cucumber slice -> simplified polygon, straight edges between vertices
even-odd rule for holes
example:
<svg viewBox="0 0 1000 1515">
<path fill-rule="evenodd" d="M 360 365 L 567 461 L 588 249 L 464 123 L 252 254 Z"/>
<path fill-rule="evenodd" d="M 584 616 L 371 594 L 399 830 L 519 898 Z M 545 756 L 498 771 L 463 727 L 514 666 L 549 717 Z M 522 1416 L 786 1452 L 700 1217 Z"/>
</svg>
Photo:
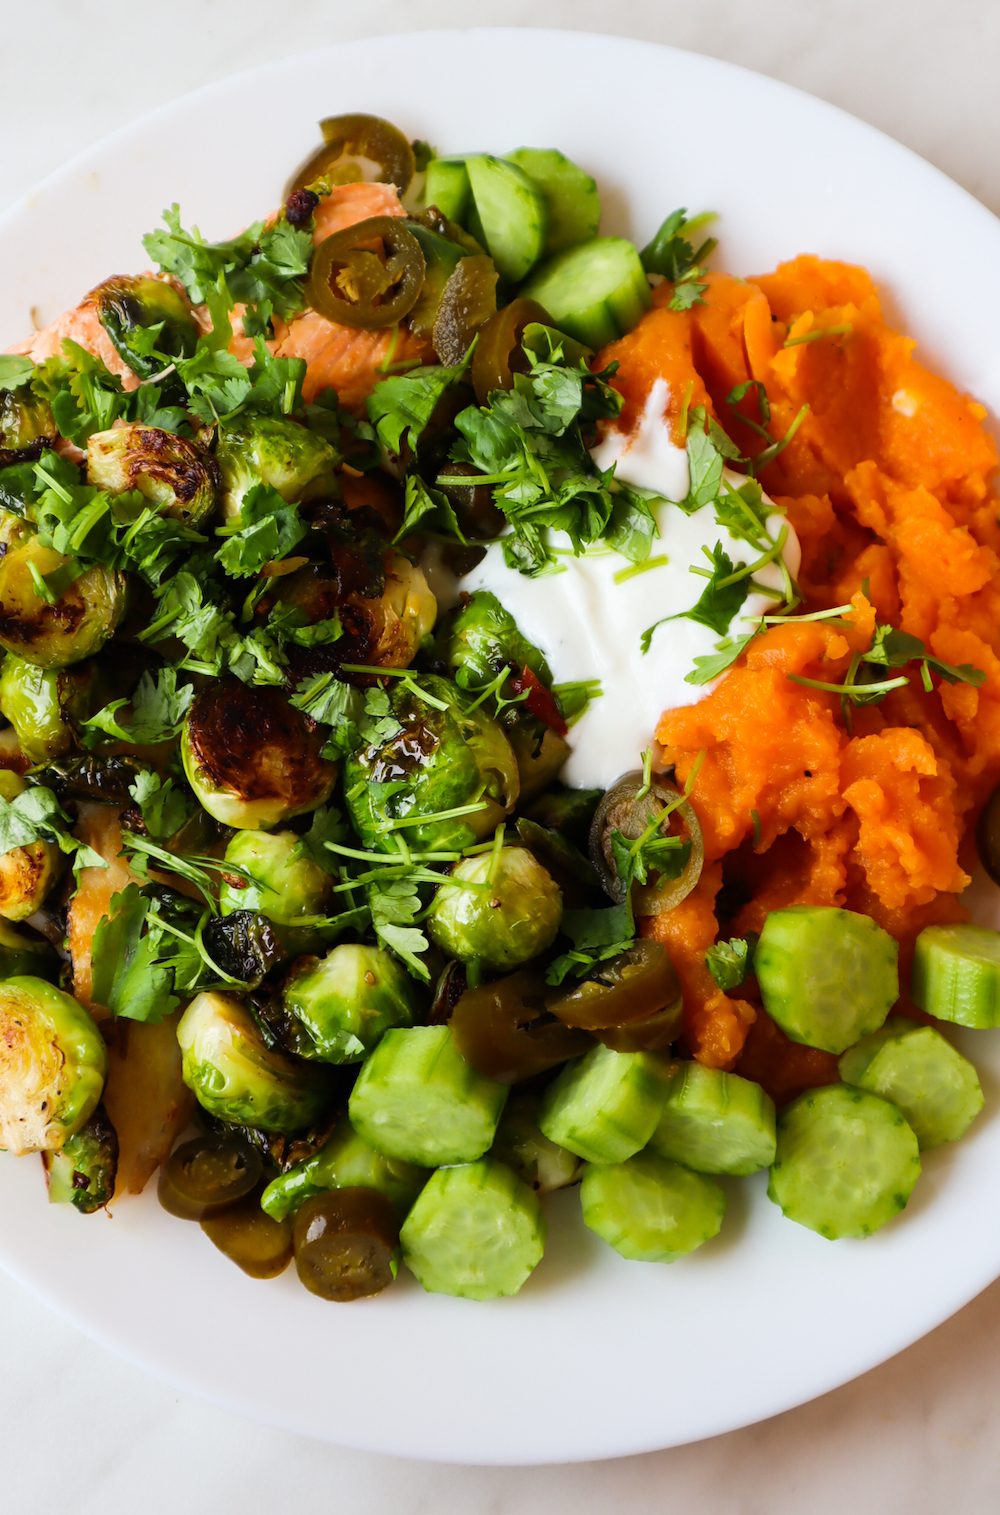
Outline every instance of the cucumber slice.
<svg viewBox="0 0 1000 1515">
<path fill-rule="evenodd" d="M 897 942 L 866 915 L 833 907 L 801 905 L 773 911 L 767 916 L 754 957 L 754 968 L 766 1010 L 792 1040 L 839 1055 L 865 1035 L 880 1028 L 899 994 Z"/>
<path fill-rule="evenodd" d="M 426 170 L 423 200 L 427 206 L 436 206 L 446 219 L 460 223 L 464 221 L 471 199 L 471 187 L 464 159 L 432 159 Z"/>
<path fill-rule="evenodd" d="M 403 1218 L 429 1177 L 429 1170 L 385 1156 L 354 1130 L 347 1118 L 343 1117 L 338 1120 L 334 1133 L 314 1156 L 291 1167 L 268 1184 L 261 1197 L 261 1208 L 276 1221 L 293 1213 L 308 1199 L 321 1192 L 338 1188 L 359 1187 L 376 1190 L 392 1202 Z"/>
<path fill-rule="evenodd" d="M 585 1159 L 599 1163 L 620 1163 L 647 1145 L 660 1118 L 670 1079 L 676 1065 L 663 1053 L 618 1053 L 600 1044 L 582 1058 L 567 1064 L 546 1092 L 538 1118 L 539 1128 L 552 1142 Z"/>
<path fill-rule="evenodd" d="M 520 1091 L 509 1099 L 499 1122 L 491 1154 L 509 1167 L 537 1193 L 546 1193 L 568 1186 L 578 1179 L 583 1164 L 576 1155 L 557 1145 L 542 1133 L 537 1124 L 542 1095 L 532 1091 Z"/>
<path fill-rule="evenodd" d="M 545 255 L 551 255 L 593 238 L 598 232 L 601 210 L 596 181 L 557 150 L 521 149 L 505 155 L 506 160 L 519 167 L 545 199 L 548 213 L 548 229 L 544 249 Z"/>
<path fill-rule="evenodd" d="M 501 276 L 512 282 L 520 281 L 538 260 L 544 249 L 548 217 L 544 199 L 528 177 L 513 164 L 498 158 L 482 155 L 467 159 L 466 164 L 479 231 L 469 223 L 472 234 L 483 241 Z"/>
<path fill-rule="evenodd" d="M 877 1095 L 841 1083 L 803 1093 L 780 1113 L 777 1123 L 777 1154 L 771 1169 L 768 1194 L 788 1218 L 830 1239 L 869 1236 L 904 1208 L 921 1170 L 916 1136 L 896 1106 Z"/>
<path fill-rule="evenodd" d="M 917 936 L 912 969 L 911 996 L 914 1004 L 936 1018 L 975 1029 L 1000 1027 L 1000 931 L 970 924 L 928 926 Z"/>
<path fill-rule="evenodd" d="M 446 1025 L 393 1030 L 387 1033 L 363 1066 L 349 1099 L 349 1117 L 357 1132 L 387 1157 L 425 1167 L 474 1161 L 490 1147 L 510 1087 L 479 1076 L 462 1058 Z"/>
<path fill-rule="evenodd" d="M 467 1165 L 435 1171 L 414 1205 L 400 1232 L 403 1260 L 428 1292 L 436 1292 L 480 1301 L 517 1293 L 543 1255 L 547 1226 L 536 1195 L 510 1169 L 496 1159 L 488 1158 Z"/>
<path fill-rule="evenodd" d="M 669 1263 L 699 1247 L 718 1233 L 726 1206 L 726 1196 L 717 1182 L 647 1150 L 620 1164 L 587 1166 L 580 1188 L 584 1223 L 626 1259 Z"/>
<path fill-rule="evenodd" d="M 982 1109 L 985 1102 L 976 1069 L 936 1029 L 896 1017 L 880 1032 L 865 1038 L 841 1057 L 838 1066 L 843 1081 L 888 1099 L 900 1109 L 916 1135 L 921 1151 L 959 1138 Z"/>
<path fill-rule="evenodd" d="M 600 349 L 629 332 L 652 305 L 650 288 L 635 247 L 623 238 L 597 237 L 554 256 L 537 269 L 519 293 L 535 300 L 550 314 L 554 325 L 594 349 Z"/>
<path fill-rule="evenodd" d="M 661 1119 L 648 1144 L 652 1151 L 698 1172 L 746 1175 L 771 1165 L 775 1154 L 775 1107 L 773 1101 L 759 1085 L 737 1075 L 702 1066 L 699 1062 L 683 1062 L 671 1083 Z"/>
</svg>

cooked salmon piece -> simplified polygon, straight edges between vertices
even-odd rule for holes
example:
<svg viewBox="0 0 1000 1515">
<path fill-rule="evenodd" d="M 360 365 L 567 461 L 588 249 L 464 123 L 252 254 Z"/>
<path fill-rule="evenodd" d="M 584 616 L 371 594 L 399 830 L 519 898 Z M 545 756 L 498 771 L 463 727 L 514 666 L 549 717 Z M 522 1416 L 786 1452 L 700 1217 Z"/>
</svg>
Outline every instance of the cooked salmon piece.
<svg viewBox="0 0 1000 1515">
<path fill-rule="evenodd" d="M 95 302 L 89 295 L 82 303 L 58 317 L 52 323 L 8 349 L 12 353 L 25 355 L 37 363 L 53 355 L 61 353 L 63 340 L 70 339 L 104 362 L 109 370 L 121 378 L 125 389 L 129 391 L 139 388 L 139 380 L 117 352 L 100 322 Z"/>
</svg>

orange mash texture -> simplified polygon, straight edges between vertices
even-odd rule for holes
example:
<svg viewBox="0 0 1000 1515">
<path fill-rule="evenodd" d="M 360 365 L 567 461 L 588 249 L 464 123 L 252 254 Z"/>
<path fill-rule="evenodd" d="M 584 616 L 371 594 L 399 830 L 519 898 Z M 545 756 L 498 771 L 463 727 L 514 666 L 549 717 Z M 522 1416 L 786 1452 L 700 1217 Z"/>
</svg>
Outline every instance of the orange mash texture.
<svg viewBox="0 0 1000 1515">
<path fill-rule="evenodd" d="M 710 1066 L 736 1068 L 766 1085 L 779 1101 L 837 1076 L 832 1056 L 790 1043 L 764 1013 L 752 978 L 735 997 L 721 993 L 704 965 L 705 950 L 717 939 L 759 930 L 769 910 L 797 902 L 836 905 L 868 912 L 900 941 L 904 1012 L 913 939 L 927 923 L 967 918 L 957 898 L 967 883 L 976 813 L 1000 778 L 1000 529 L 992 476 L 999 460 L 981 406 L 913 359 L 914 343 L 886 326 L 873 282 L 863 269 L 806 256 L 753 280 L 710 274 L 703 303 L 683 315 L 666 310 L 672 287 L 660 285 L 653 309 L 630 335 L 603 351 L 598 362 L 618 361 L 626 428 L 658 376 L 667 379 L 679 415 L 686 390 L 692 405 L 705 403 L 746 454 L 755 455 L 767 444 L 739 418 L 759 419 L 754 390 L 734 410 L 726 399 L 736 385 L 758 379 L 769 397 L 772 437 L 783 437 L 804 404 L 810 407 L 794 439 L 762 473 L 762 483 L 797 531 L 803 550 L 800 614 L 851 602 L 845 626 L 798 622 L 772 628 L 755 640 L 711 694 L 692 706 L 665 711 L 656 734 L 681 783 L 705 753 L 691 796 L 705 835 L 706 865 L 697 889 L 675 911 L 643 921 L 643 931 L 668 945 L 685 987 L 686 1038 L 692 1054 Z M 910 682 L 876 706 L 856 707 L 848 730 L 838 696 L 793 683 L 789 672 L 835 685 L 843 680 L 853 652 L 868 647 L 876 617 L 923 639 L 929 651 L 949 664 L 971 664 L 987 673 L 985 686 L 935 681 L 933 693 L 924 692 L 916 664 L 906 670 Z M 819 331 L 824 335 L 785 347 L 786 340 Z"/>
</svg>

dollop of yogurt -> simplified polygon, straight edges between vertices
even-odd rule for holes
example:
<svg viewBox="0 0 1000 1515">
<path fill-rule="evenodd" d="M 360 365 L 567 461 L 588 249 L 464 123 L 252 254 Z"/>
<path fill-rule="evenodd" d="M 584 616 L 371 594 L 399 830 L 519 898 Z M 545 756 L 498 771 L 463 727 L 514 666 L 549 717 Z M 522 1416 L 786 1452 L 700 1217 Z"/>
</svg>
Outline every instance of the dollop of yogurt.
<svg viewBox="0 0 1000 1515">
<path fill-rule="evenodd" d="M 746 561 L 754 550 L 719 524 L 711 504 L 690 515 L 673 503 L 686 497 L 689 488 L 688 453 L 674 443 L 664 414 L 669 392 L 664 380 L 655 381 L 637 427 L 630 435 L 612 428 L 592 453 L 602 470 L 615 463 L 617 478 L 640 489 L 656 491 L 661 498 L 649 502 L 658 530 L 646 565 L 635 565 L 603 545 L 575 557 L 564 533 L 550 533 L 549 545 L 558 556 L 558 569 L 532 578 L 507 567 L 500 542 L 490 545 L 482 562 L 460 580 L 448 583 L 426 563 L 438 599 L 446 606 L 461 591 L 490 590 L 516 621 L 521 631 L 545 654 L 557 684 L 598 679 L 603 690 L 570 730 L 572 752 L 561 775 L 570 786 L 609 788 L 622 773 L 639 766 L 642 751 L 652 745 L 662 711 L 696 702 L 714 687 L 685 682 L 698 657 L 714 654 L 719 633 L 687 618 L 666 621 L 654 631 L 647 654 L 641 650 L 642 634 L 656 622 L 691 609 L 707 583 L 689 569 L 708 566 L 704 551 L 719 542 L 734 562 Z M 739 636 L 777 603 L 773 597 L 751 591 L 730 626 L 729 635 Z M 793 579 L 801 566 L 799 542 L 784 516 L 775 511 L 765 521 L 773 540 L 788 525 L 782 556 Z M 763 588 L 779 589 L 784 581 L 779 564 L 766 564 L 752 580 Z M 746 479 L 726 469 L 723 476 L 737 488 Z"/>
</svg>

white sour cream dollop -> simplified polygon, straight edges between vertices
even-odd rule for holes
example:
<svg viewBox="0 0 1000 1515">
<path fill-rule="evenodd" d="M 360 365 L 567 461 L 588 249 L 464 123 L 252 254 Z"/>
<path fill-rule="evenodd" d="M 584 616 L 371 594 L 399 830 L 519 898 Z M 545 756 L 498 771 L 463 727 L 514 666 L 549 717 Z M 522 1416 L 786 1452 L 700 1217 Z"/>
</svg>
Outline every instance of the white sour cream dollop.
<svg viewBox="0 0 1000 1515">
<path fill-rule="evenodd" d="M 703 550 L 720 541 L 733 562 L 746 561 L 752 549 L 718 524 L 711 504 L 690 516 L 670 502 L 685 498 L 689 488 L 687 452 L 673 442 L 665 412 L 669 391 L 662 378 L 652 387 L 638 427 L 629 435 L 612 428 L 592 453 L 601 469 L 616 463 L 616 476 L 624 482 L 664 496 L 651 504 L 658 531 L 650 552 L 657 565 L 637 572 L 619 553 L 603 548 L 574 557 L 564 533 L 550 533 L 550 546 L 558 553 L 562 570 L 531 578 L 507 567 L 500 543 L 492 544 L 480 565 L 459 581 L 444 575 L 432 560 L 424 563 L 433 589 L 444 607 L 461 591 L 490 590 L 547 658 L 556 684 L 599 679 L 603 692 L 571 729 L 568 739 L 572 750 L 561 776 L 571 786 L 609 788 L 621 774 L 640 765 L 642 751 L 651 745 L 663 710 L 695 703 L 713 687 L 685 683 L 697 657 L 714 653 L 719 634 L 685 617 L 657 627 L 647 654 L 641 652 L 641 634 L 655 622 L 694 607 L 707 582 L 689 569 L 708 566 Z M 742 635 L 755 619 L 774 610 L 774 598 L 751 592 L 731 624 L 729 635 Z M 791 526 L 781 555 L 793 579 L 798 574 L 801 553 Z M 780 589 L 783 579 L 779 565 L 771 562 L 753 578 L 765 588 Z M 787 520 L 777 512 L 767 518 L 768 533 L 776 540 Z M 746 480 L 726 469 L 724 476 L 737 486 Z"/>
</svg>

